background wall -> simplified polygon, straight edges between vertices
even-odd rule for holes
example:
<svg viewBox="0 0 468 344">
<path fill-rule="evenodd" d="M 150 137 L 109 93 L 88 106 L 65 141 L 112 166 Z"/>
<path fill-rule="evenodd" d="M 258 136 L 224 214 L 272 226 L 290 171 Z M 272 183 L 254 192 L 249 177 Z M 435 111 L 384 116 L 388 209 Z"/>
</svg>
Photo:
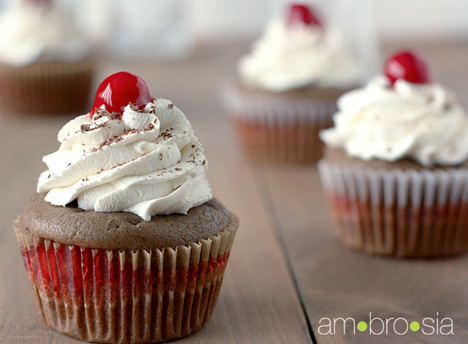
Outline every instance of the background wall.
<svg viewBox="0 0 468 344">
<path fill-rule="evenodd" d="M 287 0 L 54 0 L 58 2 L 72 3 L 76 8 L 77 17 L 82 26 L 88 29 L 89 33 L 97 38 L 106 36 L 111 27 L 112 13 L 119 1 L 124 2 L 132 1 L 133 4 L 150 2 L 170 4 L 180 3 L 186 13 L 191 28 L 195 34 L 197 39 L 203 41 L 240 40 L 257 36 L 267 19 L 277 11 Z M 353 2 L 357 6 L 366 7 L 370 6 L 374 9 L 377 33 L 384 39 L 397 40 L 468 39 L 468 0 L 343 0 Z M 0 8 L 4 5 L 18 0 L 0 0 Z M 332 0 L 321 0 L 327 2 Z"/>
<path fill-rule="evenodd" d="M 408 40 L 455 39 L 468 38 L 468 0 L 353 0 L 357 6 L 372 6 L 375 12 L 376 28 L 383 39 Z M 198 37 L 207 40 L 218 40 L 226 37 L 237 38 L 258 34 L 267 19 L 283 1 L 277 0 L 240 0 L 230 1 L 208 0 L 193 0 L 191 14 L 194 28 Z"/>
</svg>

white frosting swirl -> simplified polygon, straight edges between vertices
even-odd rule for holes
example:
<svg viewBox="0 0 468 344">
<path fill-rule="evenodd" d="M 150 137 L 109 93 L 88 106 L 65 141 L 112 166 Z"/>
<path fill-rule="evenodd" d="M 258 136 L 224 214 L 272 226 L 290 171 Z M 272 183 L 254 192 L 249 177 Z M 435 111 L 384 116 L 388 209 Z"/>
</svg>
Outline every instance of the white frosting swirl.
<svg viewBox="0 0 468 344">
<path fill-rule="evenodd" d="M 279 92 L 312 84 L 323 87 L 349 87 L 354 85 L 358 82 L 361 74 L 357 65 L 350 54 L 346 50 L 338 32 L 330 27 L 322 28 L 300 24 L 289 26 L 285 20 L 276 18 L 272 20 L 267 26 L 263 36 L 254 44 L 252 53 L 244 58 L 239 62 L 238 69 L 242 82 L 251 87 L 256 87 L 275 92 Z"/>
<path fill-rule="evenodd" d="M 468 159 L 468 116 L 452 92 L 437 84 L 414 84 L 401 80 L 397 80 L 394 87 L 390 87 L 388 79 L 384 77 L 377 77 L 364 88 L 345 93 L 338 101 L 338 111 L 334 117 L 335 126 L 320 133 L 322 140 L 329 146 L 344 150 L 351 156 L 365 160 L 369 160 L 374 158 L 389 161 L 394 161 L 404 158 L 411 158 L 425 166 L 438 165 L 457 165 L 464 162 Z"/>
<path fill-rule="evenodd" d="M 59 7 L 24 2 L 19 1 L 3 11 L 0 17 L 0 61 L 14 66 L 22 66 L 27 65 L 38 60 L 52 60 L 56 59 L 65 60 L 77 60 L 89 54 L 90 48 L 89 44 L 81 37 L 77 34 L 66 15 Z"/>
<path fill-rule="evenodd" d="M 212 198 L 211 189 L 205 177 L 206 162 L 202 147 L 184 114 L 168 100 L 159 99 L 146 105 L 145 110 L 139 111 L 130 105 L 125 107 L 122 120 L 104 110 L 99 110 L 92 120 L 88 114 L 79 116 L 67 123 L 59 132 L 58 139 L 61 145 L 59 150 L 43 158 L 49 169 L 40 175 L 37 192 L 48 192 L 45 199 L 52 204 L 64 206 L 76 199 L 80 208 L 102 212 L 116 212 L 123 211 L 135 213 L 145 220 L 150 220 L 153 215 L 180 213 L 186 214 L 189 209 L 204 203 Z"/>
</svg>

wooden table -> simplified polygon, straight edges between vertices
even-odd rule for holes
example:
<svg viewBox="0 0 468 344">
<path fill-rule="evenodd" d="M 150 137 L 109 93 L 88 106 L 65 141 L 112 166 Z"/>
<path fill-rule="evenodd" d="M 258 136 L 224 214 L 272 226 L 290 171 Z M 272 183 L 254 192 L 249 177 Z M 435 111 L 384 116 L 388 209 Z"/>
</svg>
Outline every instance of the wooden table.
<svg viewBox="0 0 468 344">
<path fill-rule="evenodd" d="M 235 61 L 247 50 L 246 45 L 198 47 L 188 60 L 175 62 L 141 63 L 106 61 L 100 65 L 98 80 L 116 70 L 126 69 L 142 76 L 147 80 L 156 96 L 169 98 L 185 112 L 205 147 L 210 165 L 208 175 L 215 195 L 241 217 L 241 224 L 215 313 L 205 328 L 192 336 L 182 339 L 179 343 L 394 343 L 398 340 L 406 342 L 468 343 L 468 257 L 439 260 L 401 260 L 373 257 L 344 248 L 335 238 L 331 219 L 315 167 L 283 167 L 251 165 L 243 158 L 231 127 L 219 101 L 218 90 L 223 81 L 235 71 Z M 34 192 L 38 175 L 46 167 L 41 161 L 42 156 L 57 149 L 56 134 L 67 118 L 26 118 L 1 114 L 0 121 L 1 198 L 0 215 L 4 228 L 0 233 L 0 343 L 69 343 L 77 341 L 48 329 L 36 315 L 12 226 L 27 197 Z M 361 333 L 348 323 L 345 336 L 338 320 L 334 335 L 321 335 L 318 330 L 325 318 L 352 317 L 357 323 L 362 320 L 368 322 L 370 311 L 373 317 L 390 318 L 404 317 L 409 322 L 429 317 L 440 320 L 445 317 L 453 319 L 455 335 L 423 335 L 420 331 L 399 336 L 390 328 L 388 335 L 372 336 L 367 332 Z M 468 43 L 417 46 L 429 59 L 434 71 L 434 78 L 454 89 L 464 101 L 468 99 L 466 69 L 468 58 Z M 396 45 L 386 45 L 385 52 L 392 51 Z"/>
</svg>

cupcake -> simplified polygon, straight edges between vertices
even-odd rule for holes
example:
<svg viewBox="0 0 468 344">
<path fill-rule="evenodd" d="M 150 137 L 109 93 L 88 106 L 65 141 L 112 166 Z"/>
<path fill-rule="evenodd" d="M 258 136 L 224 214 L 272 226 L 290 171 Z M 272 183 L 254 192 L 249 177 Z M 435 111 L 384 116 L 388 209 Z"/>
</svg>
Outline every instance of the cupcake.
<svg viewBox="0 0 468 344">
<path fill-rule="evenodd" d="M 339 237 L 345 245 L 370 253 L 398 257 L 430 258 L 460 254 L 468 250 L 468 115 L 450 90 L 430 80 L 426 63 L 415 53 L 402 51 L 390 58 L 385 67 L 385 76 L 376 77 L 365 87 L 345 94 L 338 100 L 338 111 L 334 117 L 334 127 L 321 132 L 320 136 L 327 146 L 325 156 L 319 163 L 319 170 L 325 191 L 329 198 Z"/>
<path fill-rule="evenodd" d="M 313 162 L 321 158 L 323 146 L 318 136 L 319 131 L 332 125 L 332 115 L 336 109 L 336 101 L 339 96 L 358 83 L 360 76 L 359 68 L 345 47 L 340 32 L 330 25 L 325 25 L 312 8 L 300 3 L 292 3 L 281 17 L 272 19 L 267 26 L 263 36 L 254 43 L 252 51 L 249 55 L 241 59 L 238 65 L 238 80 L 225 88 L 224 96 L 228 110 L 231 114 L 247 155 L 254 161 L 308 163 Z"/>
<path fill-rule="evenodd" d="M 71 24 L 66 12 L 49 1 L 17 1 L 0 15 L 0 104 L 6 112 L 36 114 L 78 113 L 85 110 L 88 103 L 92 82 L 94 64 L 91 55 L 90 45 L 79 35 Z"/>
<path fill-rule="evenodd" d="M 239 220 L 213 196 L 205 174 L 207 165 L 202 147 L 184 114 L 170 100 L 153 98 L 147 85 L 141 78 L 126 72 L 119 72 L 110 76 L 100 85 L 91 111 L 72 120 L 63 126 L 58 135 L 61 148 L 43 158 L 49 170 L 42 173 L 38 182 L 37 193 L 30 198 L 14 225 L 38 314 L 48 326 L 62 333 L 90 342 L 121 343 L 154 343 L 178 338 L 188 335 L 201 328 L 212 316 Z"/>
</svg>

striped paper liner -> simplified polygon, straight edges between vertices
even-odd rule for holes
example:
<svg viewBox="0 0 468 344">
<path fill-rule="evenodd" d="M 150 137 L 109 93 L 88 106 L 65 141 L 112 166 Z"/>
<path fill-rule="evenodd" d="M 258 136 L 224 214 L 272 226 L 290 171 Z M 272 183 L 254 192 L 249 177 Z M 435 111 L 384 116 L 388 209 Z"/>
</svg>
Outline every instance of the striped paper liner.
<svg viewBox="0 0 468 344">
<path fill-rule="evenodd" d="M 250 95 L 238 92 L 235 87 L 227 85 L 222 92 L 224 102 L 230 114 L 247 156 L 254 161 L 259 161 L 281 163 L 313 163 L 322 158 L 323 144 L 318 135 L 320 131 L 333 125 L 332 116 L 336 111 L 336 100 L 291 98 L 260 95 L 254 94 Z"/>
<path fill-rule="evenodd" d="M 201 328 L 212 315 L 223 278 L 224 272 L 239 222 L 237 217 L 232 215 L 230 226 L 215 235 L 201 241 L 171 248 L 144 250 L 105 250 L 62 244 L 34 236 L 15 223 L 15 229 L 38 313 L 48 326 L 62 333 L 90 342 L 121 343 L 155 343 L 186 336 Z"/>
<path fill-rule="evenodd" d="M 422 258 L 447 256 L 459 254 L 468 251 L 468 169 L 456 168 L 433 170 L 374 170 L 336 164 L 321 160 L 318 165 L 324 189 L 329 199 L 337 230 L 338 237 L 348 246 L 371 253 L 392 256 Z"/>
<path fill-rule="evenodd" d="M 51 62 L 38 62 L 24 67 L 14 67 L 0 64 L 0 103 L 7 112 L 14 114 L 75 114 L 86 110 L 90 98 L 94 72 L 94 61 L 91 57 L 77 61 Z"/>
</svg>

